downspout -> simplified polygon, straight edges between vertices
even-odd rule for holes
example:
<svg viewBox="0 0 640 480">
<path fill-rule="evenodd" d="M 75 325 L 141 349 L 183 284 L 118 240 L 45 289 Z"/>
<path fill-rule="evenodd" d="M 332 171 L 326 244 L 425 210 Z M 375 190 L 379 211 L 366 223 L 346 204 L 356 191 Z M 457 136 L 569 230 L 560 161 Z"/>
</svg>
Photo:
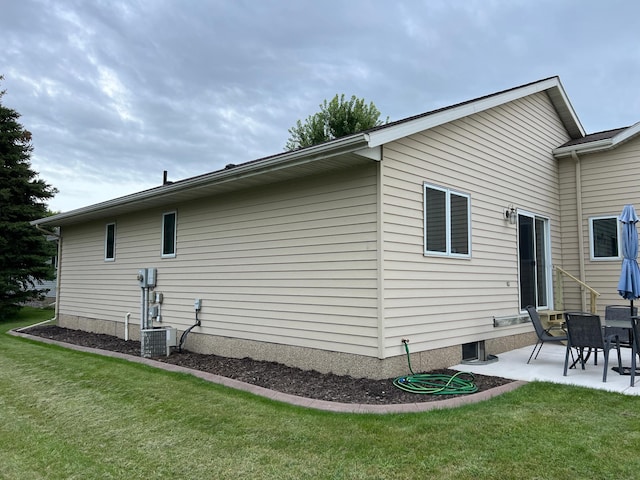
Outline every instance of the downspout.
<svg viewBox="0 0 640 480">
<path fill-rule="evenodd" d="M 585 263 L 584 259 L 585 255 L 584 244 L 584 236 L 582 222 L 583 213 L 582 208 L 581 163 L 575 149 L 571 151 L 571 156 L 575 164 L 575 176 L 576 198 L 576 206 L 578 242 L 579 266 L 579 279 L 583 282 L 585 282 Z M 582 311 L 586 311 L 586 302 L 584 294 L 584 288 L 580 286 L 581 296 L 580 294 Z"/>
<path fill-rule="evenodd" d="M 60 261 L 60 245 L 62 241 L 62 237 L 58 234 L 53 232 L 48 231 L 42 228 L 38 225 L 35 225 L 39 231 L 48 235 L 54 236 L 58 238 L 58 264 L 56 270 L 56 298 L 54 314 L 53 318 L 39 322 L 38 323 L 19 328 L 15 331 L 19 332 L 51 322 L 57 322 L 58 303 L 59 293 L 59 283 L 60 279 L 59 275 Z"/>
<path fill-rule="evenodd" d="M 384 227 L 383 204 L 383 164 L 381 160 L 377 165 L 377 256 L 377 336 L 378 358 L 383 359 L 386 357 L 385 352 L 386 339 L 385 326 L 385 295 L 384 274 L 385 270 L 384 261 L 384 238 L 383 231 Z"/>
<path fill-rule="evenodd" d="M 48 321 L 57 322 L 59 309 L 60 295 L 61 276 L 60 274 L 62 254 L 62 237 L 61 233 L 57 233 L 47 230 L 43 228 L 39 225 L 35 224 L 36 229 L 44 234 L 56 237 L 58 239 L 57 246 L 57 255 L 56 278 L 56 295 L 54 311 L 54 317 Z"/>
<path fill-rule="evenodd" d="M 20 332 L 48 323 L 57 321 L 55 315 L 53 318 L 46 320 L 33 324 L 18 328 L 14 331 Z"/>
<path fill-rule="evenodd" d="M 59 316 L 59 311 L 61 288 L 61 274 L 62 254 L 62 250 L 63 238 L 61 234 L 58 237 L 57 267 L 56 270 L 56 287 L 55 312 L 55 319 L 57 320 Z"/>
</svg>

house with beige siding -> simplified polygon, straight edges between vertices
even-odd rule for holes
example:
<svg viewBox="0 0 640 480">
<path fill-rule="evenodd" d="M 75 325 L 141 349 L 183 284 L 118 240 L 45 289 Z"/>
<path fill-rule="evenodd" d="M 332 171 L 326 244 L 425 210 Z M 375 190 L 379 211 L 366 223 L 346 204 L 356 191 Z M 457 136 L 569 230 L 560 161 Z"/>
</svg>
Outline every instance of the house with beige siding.
<svg viewBox="0 0 640 480">
<path fill-rule="evenodd" d="M 562 210 L 561 217 L 563 238 L 562 247 L 562 258 L 564 267 L 586 283 L 598 293 L 596 313 L 603 315 L 605 305 L 625 304 L 617 293 L 617 283 L 620 273 L 622 257 L 620 245 L 620 223 L 617 218 L 625 204 L 635 204 L 636 209 L 640 209 L 640 131 L 640 122 L 633 126 L 600 132 L 567 142 L 554 150 L 554 157 L 558 159 L 560 180 L 562 186 L 561 199 Z M 567 282 L 563 284 L 565 302 L 573 308 L 580 306 L 582 310 L 590 310 L 589 292 L 582 291 L 575 282 Z"/>
<path fill-rule="evenodd" d="M 609 256 L 613 240 L 598 241 L 596 257 L 591 256 L 590 229 L 606 232 L 625 203 L 633 203 L 639 172 L 628 178 L 628 168 L 640 150 L 635 127 L 594 136 L 586 135 L 558 78 L 552 77 L 303 149 L 271 156 L 35 221 L 43 229 L 60 228 L 57 315 L 59 325 L 137 339 L 146 327 L 172 326 L 190 351 L 269 360 L 308 369 L 382 379 L 408 371 L 402 339 L 409 340 L 414 370 L 427 370 L 449 366 L 485 353 L 495 354 L 536 341 L 523 307 L 533 303 L 542 312 L 555 312 L 558 295 L 564 309 L 584 308 L 586 293 L 555 273 L 555 266 L 592 285 L 608 303 L 620 303 L 615 294 L 620 264 L 619 254 Z M 137 275 L 154 268 L 153 287 L 142 288 Z"/>
</svg>

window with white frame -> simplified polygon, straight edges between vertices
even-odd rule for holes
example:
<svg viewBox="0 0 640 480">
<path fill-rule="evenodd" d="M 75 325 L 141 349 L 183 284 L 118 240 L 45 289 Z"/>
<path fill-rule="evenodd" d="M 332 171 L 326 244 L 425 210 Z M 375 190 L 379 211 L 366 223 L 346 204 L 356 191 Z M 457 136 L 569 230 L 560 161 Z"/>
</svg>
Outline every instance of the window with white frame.
<svg viewBox="0 0 640 480">
<path fill-rule="evenodd" d="M 439 255 L 457 257 L 471 257 L 471 231 L 470 196 L 453 190 L 424 183 L 424 255 Z"/>
<path fill-rule="evenodd" d="M 619 236 L 620 228 L 617 216 L 603 216 L 601 217 L 593 217 L 589 218 L 590 237 L 590 254 L 591 260 L 620 260 L 620 249 Z"/>
<path fill-rule="evenodd" d="M 116 223 L 108 223 L 105 228 L 105 244 L 104 257 L 105 261 L 115 261 L 116 234 Z"/>
<path fill-rule="evenodd" d="M 162 223 L 162 252 L 161 256 L 167 258 L 176 257 L 177 216 L 176 212 L 168 212 L 163 214 Z"/>
</svg>

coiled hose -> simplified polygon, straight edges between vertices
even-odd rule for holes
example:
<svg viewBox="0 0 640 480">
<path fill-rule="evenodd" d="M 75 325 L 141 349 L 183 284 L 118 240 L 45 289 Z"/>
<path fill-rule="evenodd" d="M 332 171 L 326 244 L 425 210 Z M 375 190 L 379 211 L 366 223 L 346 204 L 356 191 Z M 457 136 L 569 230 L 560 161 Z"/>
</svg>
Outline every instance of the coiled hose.
<svg viewBox="0 0 640 480">
<path fill-rule="evenodd" d="M 473 383 L 474 375 L 469 372 L 459 372 L 454 375 L 438 374 L 414 374 L 411 364 L 408 344 L 408 340 L 403 340 L 407 357 L 409 369 L 412 375 L 398 377 L 393 380 L 393 385 L 400 389 L 411 393 L 441 395 L 454 395 L 474 393 L 478 391 L 478 387 Z M 466 375 L 468 378 L 461 378 Z"/>
</svg>

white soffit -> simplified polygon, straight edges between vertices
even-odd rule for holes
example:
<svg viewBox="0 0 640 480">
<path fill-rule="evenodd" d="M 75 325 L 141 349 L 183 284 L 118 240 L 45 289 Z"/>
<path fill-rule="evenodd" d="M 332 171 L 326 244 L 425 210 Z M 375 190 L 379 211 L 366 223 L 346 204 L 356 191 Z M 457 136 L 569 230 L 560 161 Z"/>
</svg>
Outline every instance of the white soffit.
<svg viewBox="0 0 640 480">
<path fill-rule="evenodd" d="M 354 152 L 356 154 L 369 159 L 377 161 L 382 161 L 382 146 L 377 146 L 375 147 L 362 149 Z"/>
</svg>

